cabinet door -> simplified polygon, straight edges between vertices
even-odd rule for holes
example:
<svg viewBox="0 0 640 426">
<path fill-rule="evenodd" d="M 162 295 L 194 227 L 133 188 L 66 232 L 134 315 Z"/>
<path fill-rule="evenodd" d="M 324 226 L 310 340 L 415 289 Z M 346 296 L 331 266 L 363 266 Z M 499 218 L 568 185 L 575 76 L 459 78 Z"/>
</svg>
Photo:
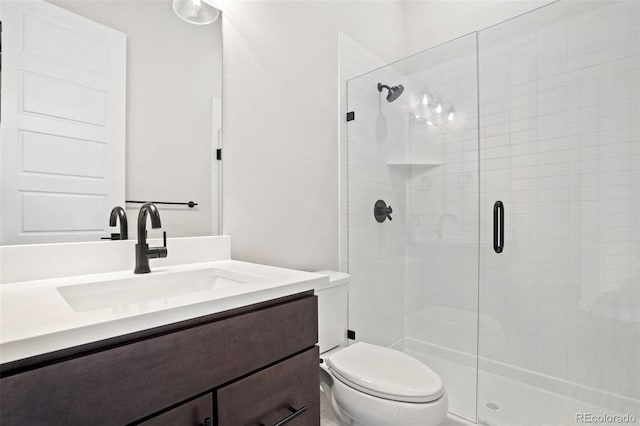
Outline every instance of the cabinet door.
<svg viewBox="0 0 640 426">
<path fill-rule="evenodd" d="M 320 422 L 319 403 L 319 357 L 318 348 L 314 347 L 302 353 L 220 389 L 217 394 L 218 410 L 218 426 L 232 426 L 256 425 L 319 426 Z"/>
<path fill-rule="evenodd" d="M 213 403 L 212 394 L 210 393 L 193 400 L 185 403 L 171 410 L 150 419 L 140 424 L 142 426 L 165 426 L 169 425 L 192 426 L 211 426 L 213 422 Z"/>
</svg>

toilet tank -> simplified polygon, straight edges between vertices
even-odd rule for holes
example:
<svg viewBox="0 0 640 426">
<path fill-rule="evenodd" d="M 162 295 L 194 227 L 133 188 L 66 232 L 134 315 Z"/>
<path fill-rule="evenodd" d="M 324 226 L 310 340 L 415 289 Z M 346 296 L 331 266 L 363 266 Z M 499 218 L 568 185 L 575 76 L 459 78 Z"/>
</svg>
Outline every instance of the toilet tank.
<svg viewBox="0 0 640 426">
<path fill-rule="evenodd" d="M 329 276 L 329 283 L 315 289 L 315 293 L 318 298 L 318 337 L 320 353 L 323 353 L 345 343 L 347 331 L 348 299 L 348 291 L 349 275 L 341 272 L 324 270 L 317 272 Z"/>
</svg>

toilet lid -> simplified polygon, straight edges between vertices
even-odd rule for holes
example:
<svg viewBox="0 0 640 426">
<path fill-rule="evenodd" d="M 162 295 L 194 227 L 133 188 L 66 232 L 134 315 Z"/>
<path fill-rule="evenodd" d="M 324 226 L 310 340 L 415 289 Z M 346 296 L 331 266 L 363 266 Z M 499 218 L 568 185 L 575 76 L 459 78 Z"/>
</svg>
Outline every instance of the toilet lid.
<svg viewBox="0 0 640 426">
<path fill-rule="evenodd" d="M 429 402 L 437 400 L 443 395 L 444 391 L 442 380 L 436 373 L 423 363 L 412 357 L 396 350 L 362 342 L 358 342 L 334 354 L 327 360 L 327 364 L 336 378 L 348 386 L 359 390 L 367 394 L 387 399 L 405 402 Z"/>
</svg>

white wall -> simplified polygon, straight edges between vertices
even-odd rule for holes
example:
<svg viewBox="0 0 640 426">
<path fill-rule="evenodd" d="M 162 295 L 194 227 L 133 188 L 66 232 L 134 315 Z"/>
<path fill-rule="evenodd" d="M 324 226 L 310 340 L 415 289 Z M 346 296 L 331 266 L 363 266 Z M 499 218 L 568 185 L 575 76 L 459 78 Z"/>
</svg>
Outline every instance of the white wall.
<svg viewBox="0 0 640 426">
<path fill-rule="evenodd" d="M 143 1 L 105 0 L 50 0 L 50 2 L 97 22 L 127 34 L 127 106 L 126 199 L 166 201 L 195 201 L 200 204 L 197 208 L 159 206 L 164 229 L 170 237 L 208 235 L 219 233 L 211 223 L 217 224 L 217 199 L 213 200 L 212 187 L 217 187 L 218 164 L 213 159 L 212 142 L 218 139 L 212 132 L 212 97 L 221 98 L 222 64 L 222 34 L 220 21 L 208 26 L 199 26 L 186 23 L 174 14 L 170 0 Z M 127 210 L 130 224 L 135 224 L 139 205 L 131 204 Z M 135 238 L 135 226 L 130 225 L 130 238 Z M 105 222 L 109 212 L 105 212 Z"/>
<path fill-rule="evenodd" d="M 224 231 L 232 236 L 233 258 L 310 270 L 338 268 L 339 201 L 338 190 L 338 31 L 343 32 L 387 61 L 402 57 L 404 8 L 401 2 L 229 1 L 221 3 L 224 14 L 224 170 Z"/>
<path fill-rule="evenodd" d="M 406 50 L 407 55 L 413 54 L 477 30 L 479 30 L 530 11 L 538 7 L 551 3 L 549 0 L 453 0 L 444 1 L 422 0 L 422 1 L 406 1 L 406 20 L 405 24 Z"/>
</svg>

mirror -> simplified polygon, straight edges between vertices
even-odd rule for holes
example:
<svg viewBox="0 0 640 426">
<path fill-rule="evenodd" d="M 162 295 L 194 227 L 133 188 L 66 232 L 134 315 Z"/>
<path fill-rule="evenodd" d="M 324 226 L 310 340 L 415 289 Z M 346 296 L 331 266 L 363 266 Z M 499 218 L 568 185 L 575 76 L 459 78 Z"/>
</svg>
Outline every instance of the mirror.
<svg viewBox="0 0 640 426">
<path fill-rule="evenodd" d="M 0 171 L 2 175 L 0 214 L 0 244 L 14 244 L 96 240 L 118 232 L 118 227 L 108 227 L 111 209 L 118 204 L 126 208 L 129 226 L 129 239 L 135 239 L 139 201 L 148 201 L 185 204 L 158 204 L 162 222 L 162 230 L 149 230 L 150 237 L 156 237 L 166 230 L 168 237 L 218 235 L 220 228 L 220 162 L 216 155 L 221 143 L 222 42 L 221 18 L 206 26 L 187 23 L 174 13 L 171 0 L 3 0 L 0 9 L 2 23 L 2 82 Z M 188 202 L 198 203 L 190 208 Z"/>
</svg>

